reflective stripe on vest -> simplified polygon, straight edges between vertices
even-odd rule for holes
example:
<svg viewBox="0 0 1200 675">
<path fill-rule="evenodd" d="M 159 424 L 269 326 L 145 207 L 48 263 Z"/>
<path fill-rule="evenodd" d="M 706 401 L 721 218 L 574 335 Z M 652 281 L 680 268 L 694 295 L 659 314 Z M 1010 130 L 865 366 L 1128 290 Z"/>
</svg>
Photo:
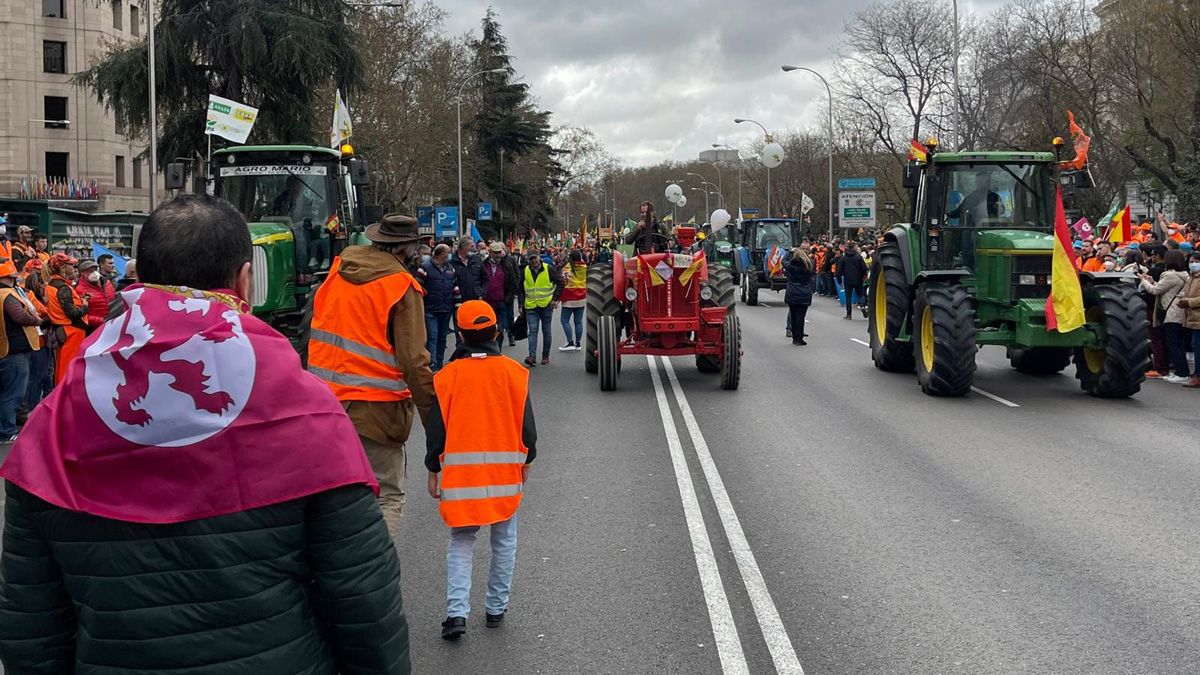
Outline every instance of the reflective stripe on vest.
<svg viewBox="0 0 1200 675">
<path fill-rule="evenodd" d="M 553 298 L 554 286 L 551 280 L 548 267 L 544 264 L 536 279 L 532 275 L 531 267 L 525 267 L 525 308 L 543 308 L 549 306 Z"/>
<path fill-rule="evenodd" d="M 392 307 L 411 289 L 421 290 L 407 271 L 398 271 L 363 284 L 353 284 L 339 274 L 341 258 L 334 260 L 328 279 L 318 288 L 313 305 L 313 317 L 310 333 L 308 370 L 328 383 L 335 396 L 342 401 L 396 401 L 411 398 L 411 394 L 397 363 L 388 338 L 388 325 Z"/>
<path fill-rule="evenodd" d="M 463 358 L 450 362 L 434 376 L 434 386 L 446 433 L 445 444 L 441 458 L 441 498 L 439 510 L 446 524 L 455 527 L 490 525 L 511 518 L 519 506 L 523 492 L 523 468 L 528 457 L 522 438 L 529 375 L 526 369 L 511 359 L 499 355 L 478 359 Z"/>
</svg>

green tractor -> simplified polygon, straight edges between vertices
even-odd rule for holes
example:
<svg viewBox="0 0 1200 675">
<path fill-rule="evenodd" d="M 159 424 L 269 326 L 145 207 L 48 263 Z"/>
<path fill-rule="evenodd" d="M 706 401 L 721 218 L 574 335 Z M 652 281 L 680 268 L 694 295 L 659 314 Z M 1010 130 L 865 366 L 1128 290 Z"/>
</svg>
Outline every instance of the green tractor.
<svg viewBox="0 0 1200 675">
<path fill-rule="evenodd" d="M 312 294 L 328 273 L 332 260 L 365 225 L 360 187 L 367 182 L 366 161 L 327 147 L 282 145 L 277 146 L 240 146 L 223 149 L 213 153 L 212 167 L 215 195 L 232 203 L 247 220 L 252 238 L 254 287 L 251 303 L 254 313 L 294 341 L 300 341 L 304 314 Z"/>
<path fill-rule="evenodd" d="M 884 234 L 873 261 L 868 299 L 870 347 L 876 368 L 894 372 L 916 372 L 924 393 L 937 396 L 962 396 L 970 390 L 976 370 L 975 355 L 980 345 L 1004 345 L 1011 365 L 1022 374 L 1060 373 L 1074 360 L 1078 381 L 1086 393 L 1101 398 L 1126 398 L 1139 391 L 1149 359 L 1147 308 L 1137 292 L 1136 278 L 1129 274 L 1079 272 L 1087 324 L 1065 334 L 1047 329 L 1044 312 L 1050 288 L 1057 186 L 1061 183 L 1087 186 L 1086 171 L 1060 173 L 1054 154 L 1038 152 L 930 152 L 927 163 L 909 165 L 904 185 L 912 190 L 912 223 L 897 225 Z"/>
</svg>

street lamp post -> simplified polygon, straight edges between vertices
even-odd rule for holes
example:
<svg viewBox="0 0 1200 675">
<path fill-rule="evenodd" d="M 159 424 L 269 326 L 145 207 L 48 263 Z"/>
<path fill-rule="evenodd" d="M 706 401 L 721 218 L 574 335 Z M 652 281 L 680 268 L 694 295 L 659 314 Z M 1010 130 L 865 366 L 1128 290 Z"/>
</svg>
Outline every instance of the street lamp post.
<svg viewBox="0 0 1200 675">
<path fill-rule="evenodd" d="M 771 135 L 763 125 L 757 121 L 743 118 L 737 118 L 732 121 L 738 124 L 746 122 L 750 122 L 758 126 L 763 132 L 765 140 L 768 144 L 773 141 Z M 771 171 L 770 167 L 766 167 L 767 173 L 767 210 L 766 217 L 770 219 L 771 213 Z"/>
<path fill-rule="evenodd" d="M 828 110 L 828 209 L 827 217 L 829 224 L 829 235 L 832 241 L 834 227 L 833 222 L 834 218 L 833 203 L 834 199 L 833 186 L 833 164 L 834 142 L 833 117 L 833 105 L 832 92 L 828 81 L 818 72 L 806 67 L 785 65 L 780 68 L 785 72 L 790 72 L 796 70 L 802 70 L 816 75 L 824 85 L 827 91 L 829 109 Z"/>
<path fill-rule="evenodd" d="M 713 149 L 724 148 L 738 153 L 738 212 L 740 217 L 742 206 L 742 159 L 739 151 L 726 144 L 717 144 L 716 143 L 712 144 Z"/>
<path fill-rule="evenodd" d="M 150 211 L 154 211 L 156 204 L 157 162 L 157 132 L 155 42 L 155 0 L 147 0 L 146 6 L 149 90 L 149 132 L 150 136 L 149 163 L 149 205 Z"/>
<path fill-rule="evenodd" d="M 709 213 L 709 192 L 706 186 L 705 188 L 691 188 L 692 191 L 700 191 L 704 193 L 705 205 L 705 214 Z"/>
<path fill-rule="evenodd" d="M 458 204 L 459 236 L 466 234 L 465 223 L 466 219 L 463 210 L 463 186 L 462 143 L 461 104 L 462 94 L 466 84 L 476 77 L 485 74 L 495 74 L 508 72 L 503 68 L 496 68 L 477 72 L 469 76 L 461 83 L 456 97 L 457 117 L 457 140 L 458 180 Z"/>
</svg>

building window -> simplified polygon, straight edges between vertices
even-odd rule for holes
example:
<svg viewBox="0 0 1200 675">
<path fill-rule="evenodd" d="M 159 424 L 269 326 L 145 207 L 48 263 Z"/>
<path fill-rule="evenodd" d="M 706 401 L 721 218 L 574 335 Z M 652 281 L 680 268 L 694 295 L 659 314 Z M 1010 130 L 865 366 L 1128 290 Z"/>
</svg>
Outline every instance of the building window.
<svg viewBox="0 0 1200 675">
<path fill-rule="evenodd" d="M 64 0 L 42 0 L 43 11 L 42 17 L 65 18 L 64 4 L 65 4 Z"/>
<path fill-rule="evenodd" d="M 115 158 L 115 183 L 116 187 L 126 187 L 125 157 L 118 154 Z"/>
<path fill-rule="evenodd" d="M 113 26 L 116 31 L 123 31 L 123 9 L 122 0 L 112 0 L 112 14 Z"/>
<path fill-rule="evenodd" d="M 66 129 L 68 125 L 56 121 L 64 121 L 68 120 L 68 101 L 67 97 L 51 96 L 44 96 L 44 110 L 45 128 L 58 129 Z"/>
<path fill-rule="evenodd" d="M 69 153 L 57 152 L 45 152 L 46 174 L 46 178 L 51 179 L 55 178 L 66 179 L 69 175 Z"/>
<path fill-rule="evenodd" d="M 140 15 L 139 8 L 136 6 L 131 4 L 129 8 L 130 22 L 130 32 L 135 37 L 140 35 Z"/>
<path fill-rule="evenodd" d="M 66 42 L 45 40 L 43 43 L 43 69 L 45 73 L 51 73 L 66 74 Z"/>
<path fill-rule="evenodd" d="M 135 189 L 139 189 L 143 187 L 142 168 L 142 160 L 139 158 L 134 158 L 132 163 L 133 169 L 133 186 Z"/>
</svg>

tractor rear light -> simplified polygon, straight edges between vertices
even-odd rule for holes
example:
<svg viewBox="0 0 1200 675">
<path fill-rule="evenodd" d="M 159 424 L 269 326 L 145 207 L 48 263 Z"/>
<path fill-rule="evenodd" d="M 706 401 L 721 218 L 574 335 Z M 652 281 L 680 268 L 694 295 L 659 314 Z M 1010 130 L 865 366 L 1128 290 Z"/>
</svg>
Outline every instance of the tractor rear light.
<svg viewBox="0 0 1200 675">
<path fill-rule="evenodd" d="M 1035 275 L 1027 274 L 1023 274 L 1018 276 L 1018 284 L 1023 285 L 1034 285 L 1037 283 Z"/>
<path fill-rule="evenodd" d="M 713 296 L 712 288 L 706 285 L 700 289 L 700 295 L 701 299 L 707 301 L 711 300 Z"/>
<path fill-rule="evenodd" d="M 1048 285 L 1050 282 L 1049 276 L 1045 275 L 1037 275 L 1037 285 Z"/>
<path fill-rule="evenodd" d="M 638 294 L 637 290 L 632 286 L 628 286 L 625 291 L 625 297 L 627 301 L 632 302 L 636 301 Z"/>
</svg>

